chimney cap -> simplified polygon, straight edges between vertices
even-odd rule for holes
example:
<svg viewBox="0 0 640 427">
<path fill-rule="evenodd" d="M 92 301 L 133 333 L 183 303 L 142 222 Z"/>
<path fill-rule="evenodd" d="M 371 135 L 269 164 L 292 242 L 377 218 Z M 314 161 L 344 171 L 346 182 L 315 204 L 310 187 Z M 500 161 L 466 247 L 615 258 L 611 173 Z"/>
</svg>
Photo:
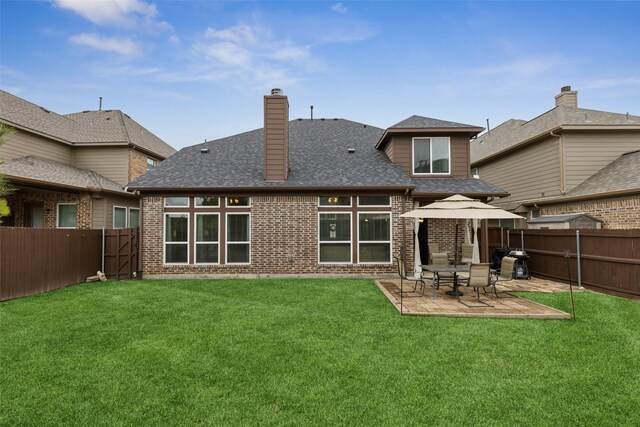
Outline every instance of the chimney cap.
<svg viewBox="0 0 640 427">
<path fill-rule="evenodd" d="M 571 86 L 564 86 L 561 88 L 561 92 L 566 92 L 571 91 Z"/>
<path fill-rule="evenodd" d="M 275 88 L 271 89 L 271 95 L 274 96 L 282 96 L 283 94 L 283 90 L 279 88 Z"/>
</svg>

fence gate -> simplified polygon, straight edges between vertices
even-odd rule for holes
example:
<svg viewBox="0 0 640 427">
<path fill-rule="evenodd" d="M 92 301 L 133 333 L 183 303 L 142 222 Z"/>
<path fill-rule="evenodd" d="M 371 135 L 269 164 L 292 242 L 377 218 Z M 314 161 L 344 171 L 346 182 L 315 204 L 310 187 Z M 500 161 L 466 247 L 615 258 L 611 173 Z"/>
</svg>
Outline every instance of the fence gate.
<svg viewBox="0 0 640 427">
<path fill-rule="evenodd" d="M 109 279 L 125 280 L 134 278 L 134 274 L 139 270 L 139 228 L 129 228 L 127 229 L 115 229 L 105 230 L 104 255 L 104 272 Z"/>
</svg>

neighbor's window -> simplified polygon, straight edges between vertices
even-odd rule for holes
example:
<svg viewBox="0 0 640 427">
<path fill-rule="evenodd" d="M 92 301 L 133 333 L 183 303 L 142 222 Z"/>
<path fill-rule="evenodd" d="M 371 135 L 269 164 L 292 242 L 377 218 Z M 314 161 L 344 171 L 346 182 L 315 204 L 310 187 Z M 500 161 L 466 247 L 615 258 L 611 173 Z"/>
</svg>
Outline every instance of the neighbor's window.
<svg viewBox="0 0 640 427">
<path fill-rule="evenodd" d="M 198 207 L 215 207 L 219 206 L 219 201 L 218 197 L 214 196 L 215 197 L 208 196 L 206 197 L 195 197 L 195 206 Z"/>
<path fill-rule="evenodd" d="M 470 172 L 471 176 L 475 178 L 475 177 L 479 177 L 479 173 L 478 168 L 472 168 Z"/>
<path fill-rule="evenodd" d="M 129 208 L 129 227 L 134 228 L 139 227 L 139 209 L 137 208 Z"/>
<path fill-rule="evenodd" d="M 113 211 L 113 228 L 126 228 L 127 224 L 127 207 L 120 207 L 114 206 Z"/>
<path fill-rule="evenodd" d="M 359 213 L 359 263 L 391 263 L 391 213 Z"/>
<path fill-rule="evenodd" d="M 250 198 L 248 197 L 227 197 L 226 200 L 226 206 L 229 207 L 246 207 L 250 206 Z"/>
<path fill-rule="evenodd" d="M 62 204 L 58 204 L 57 228 L 77 228 L 77 204 Z"/>
<path fill-rule="evenodd" d="M 166 198 L 165 199 L 165 207 L 188 207 L 189 205 L 189 198 L 187 197 L 168 197 Z"/>
<path fill-rule="evenodd" d="M 360 196 L 358 199 L 358 206 L 390 206 L 390 196 Z"/>
<path fill-rule="evenodd" d="M 147 158 L 147 170 L 149 170 L 153 168 L 157 165 L 157 161 L 156 160 L 151 158 Z"/>
<path fill-rule="evenodd" d="M 196 214 L 195 217 L 196 226 L 195 261 L 196 264 L 205 263 L 213 264 L 219 262 L 219 214 Z"/>
<path fill-rule="evenodd" d="M 184 264 L 188 263 L 188 249 L 189 243 L 188 239 L 189 229 L 189 215 L 186 213 L 165 213 L 165 263 L 169 264 L 172 263 Z"/>
<path fill-rule="evenodd" d="M 343 196 L 333 196 L 329 197 L 319 197 L 319 206 L 351 206 L 351 197 Z"/>
<path fill-rule="evenodd" d="M 534 219 L 539 217 L 540 215 L 540 209 L 533 209 L 529 212 L 531 212 L 531 219 Z"/>
<path fill-rule="evenodd" d="M 423 138 L 413 138 L 413 170 L 414 174 L 446 174 L 450 173 L 450 139 L 447 137 L 437 137 Z"/>
<path fill-rule="evenodd" d="M 250 216 L 248 213 L 244 214 L 237 214 L 227 214 L 226 221 L 227 238 L 226 253 L 226 260 L 228 264 L 237 263 L 250 263 Z"/>
<path fill-rule="evenodd" d="M 351 213 L 319 213 L 319 263 L 351 263 Z"/>
</svg>

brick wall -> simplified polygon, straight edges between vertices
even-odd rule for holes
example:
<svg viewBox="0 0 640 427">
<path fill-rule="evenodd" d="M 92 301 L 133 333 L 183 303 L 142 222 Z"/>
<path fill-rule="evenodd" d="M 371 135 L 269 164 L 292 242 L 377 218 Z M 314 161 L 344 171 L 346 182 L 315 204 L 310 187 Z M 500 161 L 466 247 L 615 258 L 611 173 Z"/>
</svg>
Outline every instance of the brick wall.
<svg viewBox="0 0 640 427">
<path fill-rule="evenodd" d="M 142 264 L 145 277 L 168 277 L 172 275 L 200 276 L 233 275 L 352 275 L 373 276 L 393 274 L 397 271 L 394 263 L 388 264 L 359 265 L 354 263 L 349 265 L 318 265 L 318 196 L 256 196 L 251 198 L 251 265 L 163 265 L 163 197 L 143 197 L 143 232 L 142 243 L 143 249 Z M 407 244 L 407 257 L 411 260 L 413 256 L 412 245 L 412 220 L 398 217 L 404 211 L 403 196 L 393 196 L 392 200 L 392 255 L 398 255 L 400 246 Z M 412 205 L 407 202 L 407 209 Z M 406 220 L 406 227 L 402 225 Z M 352 229 L 353 235 L 357 231 Z"/>
<path fill-rule="evenodd" d="M 77 203 L 77 228 L 82 229 L 91 229 L 91 199 L 88 193 L 80 195 L 71 193 L 65 193 L 30 190 L 23 190 L 21 189 L 6 197 L 10 208 L 13 219 L 13 226 L 20 227 L 25 227 L 25 205 L 32 203 L 42 203 L 44 210 L 44 228 L 56 228 L 57 224 L 57 205 L 60 203 Z"/>
<path fill-rule="evenodd" d="M 602 228 L 609 229 L 636 229 L 640 228 L 640 195 L 633 197 L 623 197 L 563 204 L 548 206 L 542 206 L 540 213 L 543 215 L 554 215 L 570 213 L 584 213 L 603 221 Z"/>
<path fill-rule="evenodd" d="M 128 173 L 129 182 L 133 180 L 146 173 L 147 169 L 147 157 L 149 156 L 132 149 L 128 149 L 128 160 L 129 164 Z"/>
</svg>

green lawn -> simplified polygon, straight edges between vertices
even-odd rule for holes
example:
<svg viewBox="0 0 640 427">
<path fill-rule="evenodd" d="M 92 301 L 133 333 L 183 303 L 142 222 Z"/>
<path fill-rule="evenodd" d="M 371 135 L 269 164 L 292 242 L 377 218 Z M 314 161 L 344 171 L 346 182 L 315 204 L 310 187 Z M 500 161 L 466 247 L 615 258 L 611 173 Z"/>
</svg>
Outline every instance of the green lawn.
<svg viewBox="0 0 640 427">
<path fill-rule="evenodd" d="M 0 425 L 389 425 L 637 425 L 640 418 L 640 303 L 587 292 L 575 294 L 578 321 L 402 317 L 369 280 L 223 280 L 217 281 L 136 281 L 87 284 L 0 304 Z M 527 294 L 529 298 L 568 312 L 568 294 Z"/>
</svg>

